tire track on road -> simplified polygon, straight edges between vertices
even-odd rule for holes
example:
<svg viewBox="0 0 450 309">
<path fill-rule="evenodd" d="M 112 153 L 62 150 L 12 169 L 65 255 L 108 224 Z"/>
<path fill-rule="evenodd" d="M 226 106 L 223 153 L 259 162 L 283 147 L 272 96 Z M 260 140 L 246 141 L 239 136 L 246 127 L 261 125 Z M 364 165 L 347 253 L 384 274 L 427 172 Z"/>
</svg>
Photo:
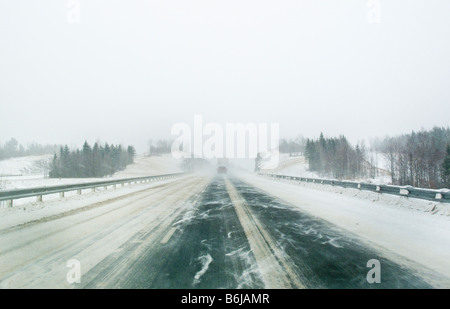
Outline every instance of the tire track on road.
<svg viewBox="0 0 450 309">
<path fill-rule="evenodd" d="M 60 213 L 52 215 L 22 223 L 9 227 L 0 230 L 0 235 L 6 234 L 18 230 L 38 224 L 60 219 L 64 217 L 73 215 L 110 204 L 114 202 L 119 201 L 130 198 L 145 192 L 149 190 L 159 189 L 167 187 L 172 185 L 177 182 L 181 181 L 183 180 L 177 179 L 172 182 L 161 184 L 148 188 L 148 187 L 141 190 L 129 193 L 105 200 L 74 209 L 70 210 Z"/>
<path fill-rule="evenodd" d="M 151 208 L 162 208 L 162 214 L 155 221 L 156 224 L 150 224 L 146 229 L 142 229 L 120 247 L 112 254 L 108 256 L 92 269 L 84 278 L 82 288 L 126 288 L 132 284 L 137 278 L 131 274 L 135 271 L 134 267 L 150 248 L 155 249 L 172 229 L 173 222 L 186 210 L 185 206 L 188 204 L 194 204 L 200 198 L 205 187 L 209 180 L 201 179 L 187 188 L 193 195 L 180 197 L 175 195 L 167 197 Z M 196 188 L 197 192 L 192 191 Z M 149 280 L 152 278 L 145 278 Z"/>
<path fill-rule="evenodd" d="M 253 216 L 251 211 L 245 201 L 227 177 L 226 180 L 226 188 L 234 206 L 237 214 L 261 273 L 266 288 L 271 289 L 278 289 L 305 288 L 305 285 L 299 277 L 293 267 L 293 264 L 277 245 L 275 241 L 259 222 L 257 218 Z"/>
<path fill-rule="evenodd" d="M 264 284 L 257 269 L 254 257 L 229 196 L 222 176 L 216 176 L 186 212 L 180 212 L 171 225 L 165 227 L 161 226 L 149 233 L 151 241 L 145 241 L 146 245 L 140 246 L 139 253 L 134 254 L 136 259 L 128 262 L 128 266 L 119 271 L 113 267 L 113 263 L 121 263 L 121 257 L 119 253 L 117 261 L 111 260 L 111 267 L 103 272 L 106 277 L 97 276 L 88 287 L 141 288 L 209 289 L 232 288 L 263 288 Z M 165 237 L 176 227 L 177 229 L 169 239 Z M 130 244 L 125 251 L 134 251 L 135 247 Z"/>
<path fill-rule="evenodd" d="M 84 252 L 90 252 L 93 256 L 98 253 L 98 248 L 104 248 L 110 251 L 108 244 L 112 244 L 117 240 L 108 240 L 120 230 L 133 228 L 133 222 L 143 225 L 141 215 L 146 213 L 150 214 L 154 211 L 162 210 L 158 205 L 164 205 L 167 200 L 167 196 L 177 196 L 172 192 L 179 192 L 184 189 L 192 193 L 202 180 L 201 178 L 190 178 L 188 184 L 182 180 L 159 186 L 153 192 L 157 195 L 147 195 L 154 187 L 145 189 L 126 196 L 139 197 L 130 200 L 126 198 L 112 201 L 121 203 L 99 214 L 85 218 L 81 216 L 75 217 L 74 222 L 68 215 L 58 218 L 66 220 L 50 230 L 36 223 L 19 230 L 20 234 L 26 236 L 21 245 L 12 243 L 13 249 L 3 250 L 1 254 L 5 263 L 0 280 L 2 285 L 10 283 L 10 279 L 27 273 L 30 283 L 35 279 L 39 281 L 39 277 L 44 276 L 45 269 L 53 273 L 52 265 L 64 266 L 64 261 L 75 256 L 84 256 L 89 260 L 93 260 Z M 108 220 L 95 227 L 94 221 L 105 215 Z M 147 217 L 152 220 L 149 224 L 160 223 L 156 214 Z M 45 234 L 36 233 L 37 231 L 25 231 L 36 226 Z M 18 237 L 8 234 L 2 236 L 2 242 L 6 244 L 4 236 L 13 239 Z M 116 214 L 118 210 L 127 216 L 122 219 Z M 99 207 L 109 205 L 96 203 L 87 207 L 95 205 Z M 186 194 L 177 199 L 184 199 L 190 196 Z M 9 253 L 9 259 L 7 264 L 5 255 Z M 90 228 L 80 228 L 87 224 Z M 85 211 L 95 209 L 91 208 L 85 208 Z M 85 212 L 78 212 L 79 216 Z M 175 201 L 174 197 L 168 200 Z M 92 268 L 92 265 L 83 269 Z M 129 207 L 131 211 L 125 211 Z M 118 240 L 122 241 L 121 235 Z M 51 223 L 47 221 L 42 224 Z M 111 221 L 110 225 L 105 223 Z M 146 200 L 151 204 L 146 204 Z M 55 219 L 51 221 L 59 222 Z M 107 229 L 102 229 L 103 225 Z M 38 247 L 38 243 L 43 244 Z M 31 284 L 23 283 L 29 286 Z"/>
<path fill-rule="evenodd" d="M 293 205 L 237 178 L 231 178 L 232 182 L 241 195 L 246 201 L 253 214 L 266 229 L 281 248 L 283 253 L 287 255 L 293 263 L 293 268 L 298 271 L 300 277 L 307 279 L 307 288 L 362 288 L 366 289 L 389 288 L 431 288 L 430 282 L 439 282 L 440 275 L 426 271 L 424 277 L 420 274 L 422 267 L 416 264 L 418 268 L 401 265 L 392 253 L 386 256 L 384 250 L 380 250 L 363 241 L 356 235 L 343 230 L 324 220 L 304 213 Z M 370 284 L 366 279 L 368 271 L 367 262 L 372 259 L 378 259 L 382 266 L 382 282 L 378 284 Z"/>
<path fill-rule="evenodd" d="M 184 182 L 172 183 L 162 184 L 154 187 L 148 188 L 135 192 L 92 204 L 65 212 L 40 219 L 27 222 L 23 224 L 14 226 L 3 231 L 3 233 L 0 232 L 0 236 L 22 230 L 26 228 L 31 228 L 37 225 L 75 215 L 95 209 L 100 207 L 109 206 L 114 203 L 130 199 L 129 203 L 112 207 L 97 215 L 86 218 L 81 218 L 77 221 L 73 222 L 69 225 L 66 225 L 56 230 L 51 230 L 46 233 L 33 235 L 35 238 L 29 238 L 28 241 L 21 243 L 7 249 L 2 249 L 0 252 L 0 256 L 4 255 L 10 252 L 21 248 L 55 234 L 84 223 L 94 220 L 123 208 L 127 207 L 131 204 L 137 203 L 149 198 L 148 195 L 143 195 L 143 194 L 156 189 L 161 189 L 157 194 L 162 194 L 166 191 L 173 190 L 174 186 L 177 188 L 181 188 L 185 186 Z"/>
</svg>

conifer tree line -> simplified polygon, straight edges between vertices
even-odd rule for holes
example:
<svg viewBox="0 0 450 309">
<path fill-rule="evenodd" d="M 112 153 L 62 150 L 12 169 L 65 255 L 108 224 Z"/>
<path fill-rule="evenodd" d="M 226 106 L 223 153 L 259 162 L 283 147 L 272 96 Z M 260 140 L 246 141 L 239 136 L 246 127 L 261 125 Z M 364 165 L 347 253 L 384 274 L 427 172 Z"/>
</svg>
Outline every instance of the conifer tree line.
<svg viewBox="0 0 450 309">
<path fill-rule="evenodd" d="M 49 174 L 49 178 L 76 178 L 99 177 L 103 177 L 124 169 L 129 164 L 133 163 L 136 152 L 134 146 L 129 146 L 125 149 L 120 145 L 116 145 L 105 143 L 103 146 L 96 142 L 92 148 L 86 141 L 81 149 L 70 150 L 68 146 L 61 147 L 58 154 L 55 153 Z"/>
<path fill-rule="evenodd" d="M 394 137 L 387 137 L 373 141 L 371 145 L 373 151 L 380 153 L 385 157 L 387 165 L 385 168 L 390 172 L 392 185 L 410 185 L 415 187 L 436 189 L 443 188 L 450 188 L 450 128 L 435 127 L 430 130 L 424 130 L 417 132 L 413 131 L 409 134 L 405 134 Z M 330 177 L 340 179 L 351 179 L 375 176 L 375 163 L 366 150 L 363 142 L 353 147 L 343 135 L 338 138 L 325 138 L 322 133 L 318 139 L 307 139 L 304 154 L 309 164 L 309 170 L 317 173 L 322 177 Z"/>
<path fill-rule="evenodd" d="M 325 176 L 340 179 L 349 179 L 361 177 L 365 177 L 369 171 L 368 165 L 366 159 L 366 152 L 364 144 L 358 145 L 354 148 L 348 141 L 344 135 L 337 138 L 325 138 L 322 132 L 318 139 L 307 139 L 304 154 L 309 164 L 309 170 L 318 173 L 321 177 Z"/>
</svg>

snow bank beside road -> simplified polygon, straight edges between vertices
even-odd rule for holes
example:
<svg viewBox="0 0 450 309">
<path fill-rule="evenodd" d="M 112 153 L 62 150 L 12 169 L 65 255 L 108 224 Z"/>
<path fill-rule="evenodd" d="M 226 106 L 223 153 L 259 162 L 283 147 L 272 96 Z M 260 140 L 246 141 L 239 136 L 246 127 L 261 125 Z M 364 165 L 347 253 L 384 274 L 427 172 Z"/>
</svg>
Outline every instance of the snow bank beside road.
<svg viewBox="0 0 450 309">
<path fill-rule="evenodd" d="M 32 198 L 32 202 L 23 199 L 25 202 L 21 204 L 17 203 L 19 200 L 15 201 L 15 207 L 0 207 L 0 230 L 32 221 L 37 221 L 42 219 L 78 209 L 94 203 L 100 203 L 122 197 L 122 196 L 166 184 L 175 182 L 187 177 L 183 175 L 180 177 L 156 181 L 148 183 L 139 183 L 125 186 L 125 187 L 118 186 L 117 189 L 104 190 L 102 187 L 93 192 L 89 190 L 80 196 L 74 191 L 68 192 L 64 198 L 59 198 L 57 194 L 53 198 L 49 197 L 44 197 L 44 202 L 37 202 Z"/>
<path fill-rule="evenodd" d="M 447 276 L 450 280 L 450 229 L 450 216 L 432 215 L 416 209 L 422 209 L 421 203 L 436 203 L 418 200 L 410 201 L 411 205 L 404 203 L 407 199 L 402 197 L 390 196 L 400 204 L 386 202 L 382 200 L 374 201 L 352 196 L 346 193 L 339 194 L 322 190 L 328 186 L 321 185 L 321 190 L 287 181 L 276 180 L 250 174 L 242 174 L 241 179 L 274 196 L 288 202 L 302 211 L 325 220 L 337 226 L 357 235 L 370 244 L 378 248 L 387 255 L 392 252 L 406 259 L 397 262 L 407 264 L 414 262 Z M 448 209 L 448 204 L 440 206 Z"/>
<path fill-rule="evenodd" d="M 407 208 L 446 216 L 450 216 L 450 204 L 441 202 L 421 199 L 411 197 L 394 195 L 386 193 L 381 193 L 370 191 L 344 187 L 336 185 L 336 186 L 325 184 L 300 181 L 280 178 L 270 178 L 279 181 L 297 185 L 302 187 L 339 194 L 352 197 L 355 197 L 368 200 L 374 202 L 378 202 L 399 207 Z M 436 193 L 449 191 L 446 189 L 441 189 L 439 190 L 435 190 Z"/>
</svg>

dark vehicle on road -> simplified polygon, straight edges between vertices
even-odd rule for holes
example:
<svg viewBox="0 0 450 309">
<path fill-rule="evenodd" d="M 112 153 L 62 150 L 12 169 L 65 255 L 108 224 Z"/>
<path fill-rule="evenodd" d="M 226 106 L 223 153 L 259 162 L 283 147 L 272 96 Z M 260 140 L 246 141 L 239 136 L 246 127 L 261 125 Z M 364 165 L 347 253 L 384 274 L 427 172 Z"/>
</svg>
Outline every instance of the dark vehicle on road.
<svg viewBox="0 0 450 309">
<path fill-rule="evenodd" d="M 227 172 L 227 167 L 223 166 L 219 166 L 217 169 L 217 173 L 222 174 L 228 173 Z"/>
</svg>

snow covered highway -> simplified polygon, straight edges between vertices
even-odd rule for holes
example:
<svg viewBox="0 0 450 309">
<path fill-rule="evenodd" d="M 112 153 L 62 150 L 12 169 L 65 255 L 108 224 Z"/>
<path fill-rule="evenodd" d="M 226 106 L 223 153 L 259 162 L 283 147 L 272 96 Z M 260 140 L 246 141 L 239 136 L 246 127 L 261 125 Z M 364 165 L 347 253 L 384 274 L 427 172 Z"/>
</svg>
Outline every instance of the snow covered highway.
<svg viewBox="0 0 450 309">
<path fill-rule="evenodd" d="M 0 225 L 0 288 L 156 288 L 202 289 L 271 288 L 291 289 L 304 288 L 450 288 L 448 242 L 450 235 L 448 217 L 433 217 L 425 213 L 416 214 L 356 198 L 323 191 L 319 194 L 306 188 L 249 174 L 231 175 L 186 174 L 177 178 L 132 186 L 106 192 L 88 194 L 45 203 L 53 203 L 51 207 L 25 215 L 4 216 Z M 369 262 L 375 260 L 380 264 L 379 283 L 368 280 L 373 269 Z M 407 242 L 403 233 L 413 233 Z M 405 228 L 404 220 L 410 221 L 409 230 Z M 399 213 L 405 214 L 405 220 L 398 218 Z"/>
</svg>

